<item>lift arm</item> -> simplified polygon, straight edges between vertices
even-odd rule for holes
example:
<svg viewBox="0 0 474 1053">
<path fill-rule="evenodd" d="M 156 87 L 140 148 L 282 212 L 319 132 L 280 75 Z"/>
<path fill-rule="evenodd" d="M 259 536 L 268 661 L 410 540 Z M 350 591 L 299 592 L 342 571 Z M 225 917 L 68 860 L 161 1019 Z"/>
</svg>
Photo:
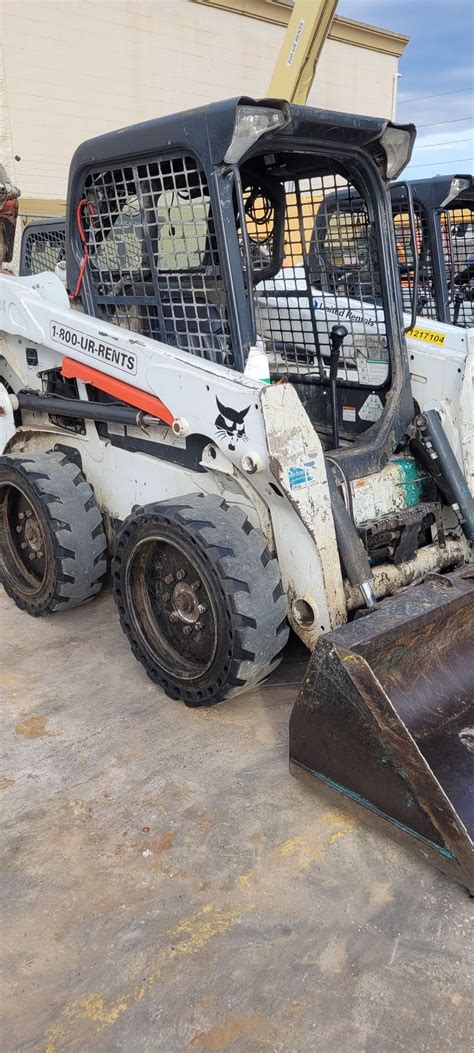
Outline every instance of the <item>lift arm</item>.
<svg viewBox="0 0 474 1053">
<path fill-rule="evenodd" d="M 268 91 L 268 98 L 282 98 L 301 105 L 305 104 L 314 79 L 316 66 L 329 31 L 337 6 L 337 0 L 295 0 L 294 6 L 273 73 Z"/>
</svg>

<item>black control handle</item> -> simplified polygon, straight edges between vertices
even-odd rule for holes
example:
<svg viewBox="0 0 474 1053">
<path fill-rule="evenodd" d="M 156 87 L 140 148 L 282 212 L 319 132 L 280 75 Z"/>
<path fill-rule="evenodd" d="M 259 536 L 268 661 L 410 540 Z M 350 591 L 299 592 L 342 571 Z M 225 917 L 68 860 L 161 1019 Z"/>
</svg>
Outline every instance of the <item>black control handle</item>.
<svg viewBox="0 0 474 1053">
<path fill-rule="evenodd" d="M 344 341 L 348 334 L 347 328 L 343 325 L 335 325 L 331 330 L 329 336 L 329 341 L 331 350 L 330 355 L 330 380 L 336 380 L 342 347 Z"/>
</svg>

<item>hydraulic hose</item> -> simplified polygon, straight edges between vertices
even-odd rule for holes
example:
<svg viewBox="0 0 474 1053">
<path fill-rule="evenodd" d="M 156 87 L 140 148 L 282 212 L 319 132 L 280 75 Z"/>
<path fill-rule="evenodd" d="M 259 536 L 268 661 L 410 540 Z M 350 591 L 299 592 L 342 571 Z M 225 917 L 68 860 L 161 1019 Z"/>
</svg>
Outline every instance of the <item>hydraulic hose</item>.
<svg viewBox="0 0 474 1053">
<path fill-rule="evenodd" d="M 126 425 L 137 425 L 162 423 L 158 419 L 131 407 L 107 403 L 102 403 L 76 399 L 69 399 L 52 395 L 43 395 L 27 391 L 19 391 L 16 397 L 19 409 L 44 412 L 50 415 L 64 417 L 115 423 Z"/>
<path fill-rule="evenodd" d="M 377 603 L 372 587 L 372 581 L 373 575 L 364 546 L 358 534 L 354 523 L 342 499 L 330 468 L 328 467 L 328 482 L 336 536 L 340 557 L 346 576 L 352 586 L 358 586 L 362 594 L 365 604 L 369 609 L 375 607 Z"/>
<path fill-rule="evenodd" d="M 462 527 L 465 535 L 470 541 L 474 540 L 474 500 L 469 490 L 468 485 L 455 455 L 443 429 L 439 415 L 436 410 L 426 410 L 424 416 L 428 435 L 439 462 L 440 469 L 456 501 L 463 520 Z"/>
</svg>

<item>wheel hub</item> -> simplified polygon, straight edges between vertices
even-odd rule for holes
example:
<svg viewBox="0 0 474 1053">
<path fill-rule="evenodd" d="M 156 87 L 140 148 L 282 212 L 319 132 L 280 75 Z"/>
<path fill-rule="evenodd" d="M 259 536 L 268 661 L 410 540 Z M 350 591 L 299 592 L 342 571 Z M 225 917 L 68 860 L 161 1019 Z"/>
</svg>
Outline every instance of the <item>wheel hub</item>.
<svg viewBox="0 0 474 1053">
<path fill-rule="evenodd" d="M 36 554 L 40 552 L 42 547 L 42 535 L 39 521 L 32 515 L 24 520 L 24 539 L 30 549 Z"/>
<path fill-rule="evenodd" d="M 198 601 L 196 594 L 191 585 L 183 581 L 178 581 L 173 590 L 172 595 L 172 602 L 174 610 L 177 613 L 180 620 L 187 624 L 193 624 L 197 622 L 201 613 L 201 606 Z"/>
<path fill-rule="evenodd" d="M 179 541 L 151 533 L 139 541 L 132 551 L 127 570 L 127 587 L 130 591 L 131 611 L 135 630 L 140 636 L 148 652 L 171 676 L 176 676 L 179 669 L 183 679 L 190 681 L 203 676 L 211 664 L 218 644 L 215 608 L 205 574 L 201 572 L 199 554 L 183 552 Z"/>
<path fill-rule="evenodd" d="M 41 590 L 47 571 L 47 541 L 40 515 L 26 492 L 15 482 L 6 481 L 0 488 L 0 556 L 5 574 L 12 583 L 30 598 L 34 596 Z"/>
</svg>

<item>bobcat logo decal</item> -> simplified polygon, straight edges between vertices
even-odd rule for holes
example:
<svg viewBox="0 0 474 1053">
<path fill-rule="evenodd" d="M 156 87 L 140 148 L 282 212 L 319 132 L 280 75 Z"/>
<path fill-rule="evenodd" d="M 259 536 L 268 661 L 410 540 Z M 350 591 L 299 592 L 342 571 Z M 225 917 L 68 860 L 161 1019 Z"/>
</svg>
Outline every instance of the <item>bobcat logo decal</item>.
<svg viewBox="0 0 474 1053">
<path fill-rule="evenodd" d="M 244 419 L 249 411 L 250 405 L 241 411 L 237 411 L 231 407 L 224 406 L 216 396 L 216 401 L 219 412 L 215 422 L 218 437 L 222 439 L 227 436 L 229 439 L 228 446 L 229 450 L 234 451 L 236 447 L 236 443 L 241 439 L 248 441 L 246 436 Z"/>
</svg>

